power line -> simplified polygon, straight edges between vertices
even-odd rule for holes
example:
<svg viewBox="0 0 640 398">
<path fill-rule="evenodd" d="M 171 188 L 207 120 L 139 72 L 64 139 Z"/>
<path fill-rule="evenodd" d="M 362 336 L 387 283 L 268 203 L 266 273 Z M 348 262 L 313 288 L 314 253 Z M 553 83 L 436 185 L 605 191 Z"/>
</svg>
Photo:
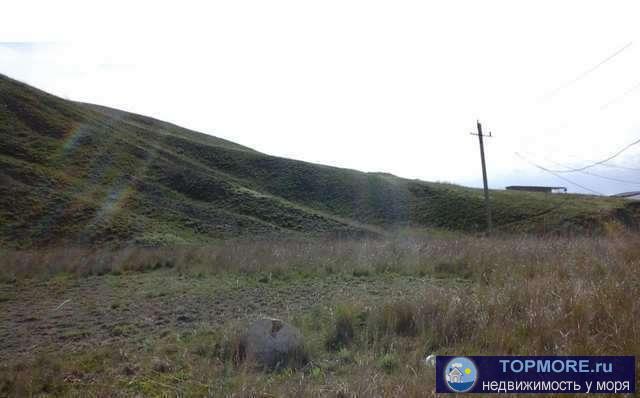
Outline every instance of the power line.
<svg viewBox="0 0 640 398">
<path fill-rule="evenodd" d="M 611 168 L 615 168 L 624 170 L 635 171 L 640 171 L 640 168 L 634 168 L 617 165 L 613 165 L 605 163 L 606 164 L 601 164 L 597 166 L 599 166 Z"/>
<path fill-rule="evenodd" d="M 548 170 L 557 173 L 565 173 L 582 171 L 596 166 L 601 165 L 612 160 L 617 157 L 623 153 L 627 150 L 635 145 L 640 144 L 640 139 L 638 139 L 624 147 L 612 155 L 602 160 L 595 162 L 593 162 L 585 166 L 577 168 L 559 169 L 550 169 Z"/>
<path fill-rule="evenodd" d="M 621 179 L 614 177 L 605 176 L 598 174 L 586 171 L 580 171 L 580 173 L 612 181 L 617 182 L 634 185 L 640 185 L 640 181 L 633 181 L 629 180 Z"/>
<path fill-rule="evenodd" d="M 583 72 L 575 78 L 559 86 L 553 90 L 549 92 L 540 98 L 540 101 L 544 101 L 548 100 L 552 98 L 559 92 L 569 87 L 578 82 L 600 67 L 608 62 L 629 48 L 634 42 L 629 42 L 624 46 L 613 53 L 595 65 Z"/>
<path fill-rule="evenodd" d="M 633 181 L 629 180 L 621 179 L 614 177 L 605 176 L 595 173 L 587 171 L 581 170 L 577 170 L 574 172 L 578 172 L 583 174 L 592 176 L 612 181 L 629 184 L 634 185 L 640 185 L 640 181 Z M 560 166 L 567 168 L 569 167 L 560 163 L 559 163 L 547 158 L 548 161 L 559 166 Z"/>
<path fill-rule="evenodd" d="M 617 164 L 602 163 L 602 164 L 595 165 L 598 167 L 602 167 L 618 169 L 630 171 L 633 171 L 640 172 L 640 168 L 637 168 L 625 166 Z M 550 160 L 552 159 L 546 158 L 548 160 L 560 166 L 565 167 L 569 172 L 572 168 L 573 167 L 554 162 Z M 587 162 L 592 163 L 596 163 L 592 160 L 587 160 Z"/>
<path fill-rule="evenodd" d="M 600 110 L 604 110 L 608 108 L 611 105 L 618 102 L 628 95 L 630 94 L 639 88 L 640 88 L 640 82 L 637 82 L 637 83 L 628 89 L 622 94 L 612 99 L 600 107 Z"/>
<path fill-rule="evenodd" d="M 603 193 L 599 192 L 587 187 L 573 181 L 565 177 L 550 169 L 546 168 L 531 161 L 519 153 L 515 152 L 516 155 L 528 163 L 537 168 L 544 171 L 549 173 L 562 180 L 592 193 L 599 195 L 604 195 Z"/>
</svg>

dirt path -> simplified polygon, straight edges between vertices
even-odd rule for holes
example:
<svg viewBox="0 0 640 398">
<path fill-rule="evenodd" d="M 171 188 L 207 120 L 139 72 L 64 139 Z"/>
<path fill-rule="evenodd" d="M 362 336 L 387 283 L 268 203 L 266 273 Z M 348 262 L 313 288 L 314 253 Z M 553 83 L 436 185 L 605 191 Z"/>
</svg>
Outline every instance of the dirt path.
<svg viewBox="0 0 640 398">
<path fill-rule="evenodd" d="M 58 277 L 48 281 L 0 285 L 0 360 L 32 355 L 45 351 L 49 352 L 82 350 L 92 346 L 124 341 L 137 341 L 160 334 L 202 327 L 217 327 L 231 320 L 238 320 L 264 315 L 281 317 L 285 319 L 318 305 L 326 305 L 352 298 L 367 301 L 412 295 L 434 284 L 432 280 L 417 277 L 382 275 L 363 277 L 344 275 L 304 277 L 296 276 L 281 280 L 264 275 L 244 276 L 231 275 L 181 276 L 170 269 L 145 273 L 77 278 Z"/>
</svg>

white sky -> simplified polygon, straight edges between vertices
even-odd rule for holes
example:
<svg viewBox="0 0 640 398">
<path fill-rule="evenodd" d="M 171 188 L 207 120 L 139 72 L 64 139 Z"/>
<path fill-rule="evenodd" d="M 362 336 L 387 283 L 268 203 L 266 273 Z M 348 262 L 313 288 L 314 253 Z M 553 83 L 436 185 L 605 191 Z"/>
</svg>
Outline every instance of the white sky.
<svg viewBox="0 0 640 398">
<path fill-rule="evenodd" d="M 101 104 L 148 115 L 243 144 L 269 154 L 368 171 L 387 171 L 405 177 L 482 186 L 477 138 L 470 135 L 478 117 L 494 137 L 486 141 L 490 187 L 499 188 L 512 184 L 566 185 L 574 193 L 580 189 L 539 170 L 514 155 L 516 151 L 549 168 L 583 165 L 606 157 L 640 137 L 640 22 L 640 3 L 629 1 L 386 1 L 233 1 L 217 2 L 93 2 L 25 1 L 2 4 L 1 42 L 31 42 L 40 44 L 0 45 L 0 72 L 69 99 Z M 595 167 L 589 172 L 637 182 L 626 184 L 580 174 L 565 174 L 568 178 L 603 193 L 640 190 L 640 172 L 609 167 Z M 640 144 L 609 164 L 639 168 Z M 572 84 L 567 84 L 625 46 L 625 50 Z"/>
</svg>

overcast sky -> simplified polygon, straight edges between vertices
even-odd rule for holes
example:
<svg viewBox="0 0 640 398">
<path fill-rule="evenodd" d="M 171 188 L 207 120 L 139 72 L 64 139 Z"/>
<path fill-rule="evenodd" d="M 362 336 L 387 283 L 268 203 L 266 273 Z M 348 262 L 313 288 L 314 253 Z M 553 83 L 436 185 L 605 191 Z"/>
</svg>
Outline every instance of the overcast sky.
<svg viewBox="0 0 640 398">
<path fill-rule="evenodd" d="M 490 187 L 499 188 L 513 184 L 566 185 L 573 193 L 586 191 L 534 167 L 515 153 L 547 168 L 579 167 L 607 157 L 640 137 L 640 3 L 629 1 L 438 1 L 233 1 L 199 5 L 195 2 L 83 2 L 12 2 L 3 5 L 0 41 L 0 72 L 66 98 L 110 106 L 151 116 L 240 143 L 269 154 L 366 171 L 385 171 L 404 177 L 482 186 L 477 138 L 471 135 L 477 118 L 494 137 L 486 140 Z M 627 183 L 579 173 L 562 174 L 567 178 L 600 193 L 640 190 L 640 145 L 636 145 L 613 161 L 586 171 Z"/>
</svg>

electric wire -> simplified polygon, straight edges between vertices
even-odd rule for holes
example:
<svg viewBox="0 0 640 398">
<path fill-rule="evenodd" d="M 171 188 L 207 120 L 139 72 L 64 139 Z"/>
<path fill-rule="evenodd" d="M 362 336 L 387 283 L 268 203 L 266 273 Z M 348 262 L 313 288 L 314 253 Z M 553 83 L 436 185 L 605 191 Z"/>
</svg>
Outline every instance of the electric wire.
<svg viewBox="0 0 640 398">
<path fill-rule="evenodd" d="M 590 74 L 632 46 L 633 42 L 630 42 L 625 45 L 595 65 L 588 69 L 583 72 L 575 78 L 559 86 L 553 90 L 542 96 L 539 101 L 546 101 L 554 97 L 561 91 L 569 87 L 583 79 Z"/>
<path fill-rule="evenodd" d="M 632 147 L 640 143 L 640 139 L 637 139 L 616 152 L 612 155 L 602 160 L 588 164 L 588 165 L 577 168 L 555 169 L 548 169 L 548 171 L 558 173 L 566 173 L 582 171 L 608 162 L 614 159 Z"/>
<path fill-rule="evenodd" d="M 541 170 L 551 174 L 560 179 L 573 185 L 595 194 L 598 195 L 605 195 L 602 193 L 575 182 L 557 173 L 552 170 L 540 165 L 533 162 L 517 152 L 515 152 L 516 155 L 531 165 Z"/>
<path fill-rule="evenodd" d="M 607 102 L 600 107 L 600 110 L 604 110 L 606 109 L 613 104 L 618 102 L 623 99 L 627 96 L 629 95 L 639 88 L 640 88 L 640 82 L 637 82 L 637 83 L 628 89 L 623 93 Z"/>
<path fill-rule="evenodd" d="M 640 185 L 640 181 L 635 181 L 617 178 L 615 177 L 606 176 L 588 171 L 581 170 L 577 170 L 576 173 L 581 173 L 583 174 L 600 178 L 616 182 L 624 183 L 632 185 Z M 545 158 L 547 161 L 556 165 L 570 169 L 570 167 L 566 165 L 552 160 L 548 158 Z"/>
</svg>

